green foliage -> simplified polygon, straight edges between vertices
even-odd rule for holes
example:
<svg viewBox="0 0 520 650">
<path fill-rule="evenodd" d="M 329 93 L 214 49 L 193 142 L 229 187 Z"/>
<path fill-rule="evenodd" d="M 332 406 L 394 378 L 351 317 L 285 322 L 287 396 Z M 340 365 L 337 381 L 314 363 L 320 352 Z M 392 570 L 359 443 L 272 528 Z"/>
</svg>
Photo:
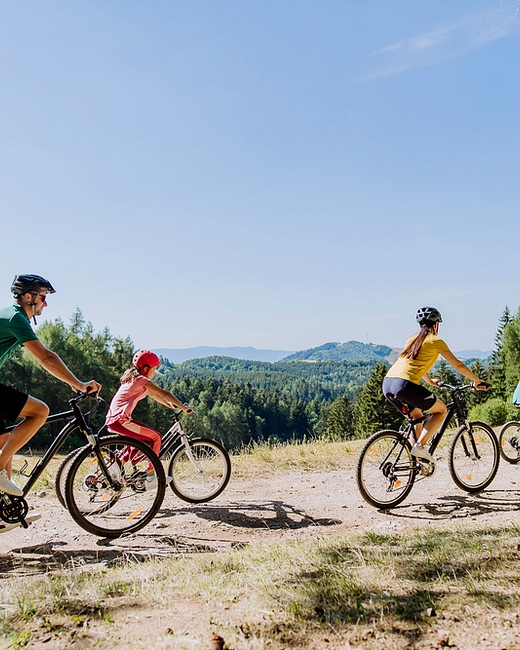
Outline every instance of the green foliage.
<svg viewBox="0 0 520 650">
<path fill-rule="evenodd" d="M 518 410 L 510 403 L 498 397 L 488 399 L 486 402 L 473 406 L 469 412 L 469 419 L 485 422 L 493 427 L 503 426 L 507 421 L 518 419 Z"/>
<path fill-rule="evenodd" d="M 354 409 L 354 423 L 355 431 L 358 437 L 364 438 L 378 430 L 389 428 L 399 428 L 403 421 L 403 417 L 399 413 L 396 408 L 389 403 L 384 396 L 381 389 L 382 383 L 388 369 L 385 363 L 380 363 L 376 367 L 368 381 L 363 389 Z"/>
<path fill-rule="evenodd" d="M 353 419 L 354 412 L 352 403 L 348 399 L 346 395 L 342 395 L 331 406 L 327 417 L 326 426 L 323 438 L 330 441 L 337 441 L 344 440 L 350 437 L 354 434 Z"/>
<path fill-rule="evenodd" d="M 73 316 L 68 327 L 59 319 L 51 322 L 46 321 L 37 330 L 38 336 L 43 344 L 61 357 L 72 372 L 83 381 L 94 379 L 102 384 L 105 398 L 111 398 L 119 385 L 119 378 L 125 368 L 130 366 L 134 348 L 131 340 L 113 338 L 107 328 L 96 334 L 91 323 L 86 323 L 79 309 Z M 68 409 L 67 400 L 73 396 L 73 392 L 68 385 L 55 378 L 47 372 L 27 353 L 21 352 L 8 361 L 2 368 L 2 381 L 32 395 L 48 404 L 53 414 Z M 31 446 L 38 448 L 46 448 L 62 425 L 57 423 L 42 428 L 31 441 Z M 96 412 L 91 425 L 96 428 L 101 427 L 104 421 L 105 411 Z M 69 439 L 69 446 L 76 446 L 84 442 L 82 437 Z"/>
<path fill-rule="evenodd" d="M 489 380 L 491 384 L 492 395 L 498 397 L 505 399 L 507 394 L 506 379 L 506 357 L 508 352 L 504 349 L 514 342 L 505 343 L 505 333 L 512 320 L 510 312 L 507 305 L 499 321 L 499 325 L 495 337 L 495 349 L 491 355 L 489 365 Z"/>
<path fill-rule="evenodd" d="M 228 380 L 234 383 L 247 383 L 258 389 L 278 390 L 287 393 L 300 400 L 306 402 L 316 399 L 320 401 L 332 401 L 344 393 L 351 399 L 357 395 L 375 367 L 374 361 L 281 361 L 274 363 L 237 359 L 228 357 L 213 356 L 200 359 L 192 359 L 176 366 L 165 360 L 161 370 L 166 382 L 172 383 L 183 377 L 206 379 Z"/>
</svg>

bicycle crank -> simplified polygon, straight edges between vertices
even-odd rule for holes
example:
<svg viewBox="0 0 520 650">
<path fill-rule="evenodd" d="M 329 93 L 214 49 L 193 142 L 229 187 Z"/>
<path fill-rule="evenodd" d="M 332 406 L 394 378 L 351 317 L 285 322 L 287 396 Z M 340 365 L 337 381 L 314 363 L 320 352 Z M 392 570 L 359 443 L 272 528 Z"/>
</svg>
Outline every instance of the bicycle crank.
<svg viewBox="0 0 520 650">
<path fill-rule="evenodd" d="M 23 497 L 19 497 L 7 494 L 2 494 L 0 498 L 0 518 L 6 523 L 11 524 L 20 523 L 22 527 L 27 528 L 29 524 L 24 520 L 28 512 L 28 505 L 26 501 Z"/>
</svg>

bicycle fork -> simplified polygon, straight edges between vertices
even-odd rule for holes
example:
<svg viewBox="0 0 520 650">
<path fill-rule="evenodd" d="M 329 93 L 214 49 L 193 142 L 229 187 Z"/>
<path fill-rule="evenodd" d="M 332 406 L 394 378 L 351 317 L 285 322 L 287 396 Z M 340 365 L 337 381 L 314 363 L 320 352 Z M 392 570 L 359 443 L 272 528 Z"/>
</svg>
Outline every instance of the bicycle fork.
<svg viewBox="0 0 520 650">
<path fill-rule="evenodd" d="M 189 438 L 184 432 L 180 434 L 180 438 L 185 450 L 186 455 L 190 462 L 197 472 L 199 474 L 203 473 L 197 462 L 192 452 L 189 442 Z"/>
</svg>

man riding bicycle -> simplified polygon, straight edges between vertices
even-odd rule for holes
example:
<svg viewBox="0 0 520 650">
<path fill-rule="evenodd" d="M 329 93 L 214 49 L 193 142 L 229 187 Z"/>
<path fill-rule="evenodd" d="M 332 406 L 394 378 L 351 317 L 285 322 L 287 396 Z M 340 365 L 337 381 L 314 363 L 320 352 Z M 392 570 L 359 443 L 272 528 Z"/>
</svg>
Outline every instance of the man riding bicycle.
<svg viewBox="0 0 520 650">
<path fill-rule="evenodd" d="M 76 378 L 59 356 L 47 348 L 41 343 L 31 327 L 30 318 L 36 323 L 36 316 L 40 316 L 46 304 L 47 294 L 56 292 L 48 280 L 38 275 L 19 275 L 14 278 L 11 289 L 16 302 L 10 307 L 0 310 L 0 367 L 21 347 L 28 351 L 45 370 L 55 377 L 68 384 L 77 392 L 99 392 L 101 385 L 94 380 L 83 382 Z M 0 383 L 0 418 L 13 422 L 19 417 L 24 418 L 11 432 L 0 435 L 0 493 L 4 492 L 16 496 L 22 496 L 23 492 L 11 479 L 12 456 L 31 439 L 45 422 L 49 413 L 49 408 L 45 403 L 12 387 Z M 0 525 L 0 532 L 8 531 L 9 525 Z"/>
</svg>

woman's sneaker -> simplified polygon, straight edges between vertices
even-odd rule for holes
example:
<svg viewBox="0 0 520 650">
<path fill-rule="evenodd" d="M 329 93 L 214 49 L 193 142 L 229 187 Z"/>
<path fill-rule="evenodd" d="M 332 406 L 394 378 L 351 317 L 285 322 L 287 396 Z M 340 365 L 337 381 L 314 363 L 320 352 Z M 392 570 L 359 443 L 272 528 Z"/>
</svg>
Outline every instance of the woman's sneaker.
<svg viewBox="0 0 520 650">
<path fill-rule="evenodd" d="M 14 483 L 8 478 L 7 471 L 4 469 L 0 471 L 0 493 L 6 493 L 15 496 L 23 497 L 23 491 Z"/>
<path fill-rule="evenodd" d="M 436 461 L 434 459 L 425 447 L 420 447 L 416 444 L 412 447 L 411 452 L 411 454 L 416 457 L 421 458 L 430 462 L 433 463 Z"/>
</svg>

